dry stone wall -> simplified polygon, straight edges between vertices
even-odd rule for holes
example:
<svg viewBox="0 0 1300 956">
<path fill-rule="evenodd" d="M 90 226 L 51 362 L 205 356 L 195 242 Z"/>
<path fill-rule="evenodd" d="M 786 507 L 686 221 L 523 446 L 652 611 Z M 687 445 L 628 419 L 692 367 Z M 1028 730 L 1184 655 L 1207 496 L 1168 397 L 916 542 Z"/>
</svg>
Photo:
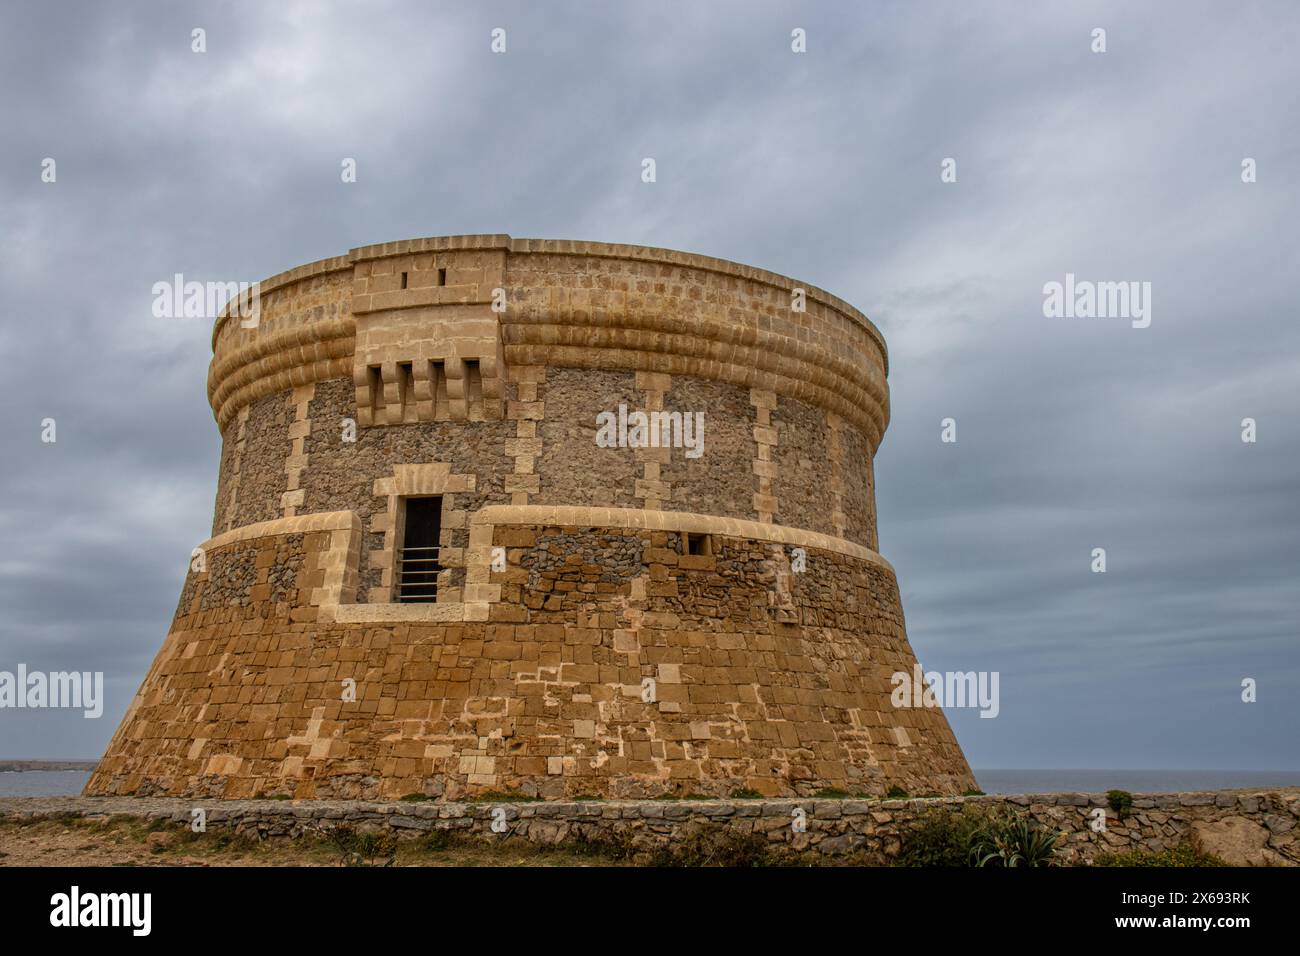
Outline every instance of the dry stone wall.
<svg viewBox="0 0 1300 956">
<path fill-rule="evenodd" d="M 292 802 L 245 800 L 204 804 L 195 800 L 50 797 L 42 798 L 0 798 L 0 819 L 28 820 L 65 814 L 95 819 L 126 816 L 190 827 L 196 805 L 204 808 L 207 827 L 269 839 L 320 835 L 338 826 L 365 833 L 389 832 L 407 840 L 441 830 L 492 842 L 523 840 L 542 845 L 609 844 L 647 853 L 680 845 L 695 834 L 747 840 L 758 834 L 774 851 L 887 865 L 897 859 L 908 834 L 932 813 L 971 804 L 1012 809 L 1059 833 L 1059 864 L 1090 864 L 1101 855 L 1131 851 L 1161 852 L 1189 840 L 1233 866 L 1295 866 L 1300 864 L 1300 790 L 1134 794 L 1133 810 L 1121 820 L 1101 795 L 1074 793 L 880 801 L 848 799 L 581 802 L 377 803 L 341 801 Z M 795 810 L 801 810 L 807 827 L 798 833 L 792 825 Z M 1105 831 L 1094 830 L 1095 809 L 1105 812 Z M 506 832 L 492 831 L 494 820 L 504 820 Z"/>
</svg>

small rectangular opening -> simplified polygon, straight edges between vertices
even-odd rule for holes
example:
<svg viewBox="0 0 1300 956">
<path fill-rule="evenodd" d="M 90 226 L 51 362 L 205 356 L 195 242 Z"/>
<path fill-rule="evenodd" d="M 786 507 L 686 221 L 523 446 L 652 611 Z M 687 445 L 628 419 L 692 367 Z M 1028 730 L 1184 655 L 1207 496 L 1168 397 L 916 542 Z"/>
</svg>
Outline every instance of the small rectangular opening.
<svg viewBox="0 0 1300 956">
<path fill-rule="evenodd" d="M 437 285 L 441 287 L 446 285 L 447 270 L 444 268 L 439 268 L 437 271 Z"/>
<path fill-rule="evenodd" d="M 404 290 L 408 288 L 408 273 L 404 271 L 400 275 L 400 288 Z"/>
<path fill-rule="evenodd" d="M 466 359 L 465 364 L 465 396 L 468 404 L 481 403 L 482 399 L 482 377 L 479 359 Z"/>
<path fill-rule="evenodd" d="M 435 419 L 446 419 L 449 414 L 445 361 L 441 360 L 433 360 L 430 364 L 430 394 L 432 398 Z"/>
<path fill-rule="evenodd" d="M 402 542 L 397 555 L 395 585 L 398 603 L 435 603 L 437 596 L 437 577 L 440 570 L 440 532 L 442 501 L 440 496 L 410 497 L 403 499 L 404 516 Z"/>
<path fill-rule="evenodd" d="M 414 411 L 414 393 L 413 362 L 402 362 L 397 364 L 399 391 L 399 400 L 404 413 L 409 410 Z"/>
<path fill-rule="evenodd" d="M 380 365 L 370 365 L 367 370 L 370 404 L 372 416 L 376 417 L 383 404 L 383 388 Z"/>
<path fill-rule="evenodd" d="M 683 553 L 689 555 L 713 555 L 712 538 L 709 534 L 699 533 L 683 532 Z"/>
</svg>

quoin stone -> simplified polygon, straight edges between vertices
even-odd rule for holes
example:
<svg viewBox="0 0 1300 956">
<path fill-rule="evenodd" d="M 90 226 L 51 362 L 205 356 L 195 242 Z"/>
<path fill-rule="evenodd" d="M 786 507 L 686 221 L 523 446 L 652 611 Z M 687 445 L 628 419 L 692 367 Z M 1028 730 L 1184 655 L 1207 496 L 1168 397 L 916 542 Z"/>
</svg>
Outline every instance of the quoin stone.
<svg viewBox="0 0 1300 956">
<path fill-rule="evenodd" d="M 776 274 L 714 258 L 646 247 L 477 235 L 417 239 L 360 248 L 263 280 L 255 327 L 227 313 L 216 321 L 207 390 L 223 442 L 212 535 L 191 562 L 170 632 L 86 789 L 87 795 L 389 799 L 416 794 L 450 801 L 491 792 L 563 798 L 762 795 L 962 793 L 976 784 L 941 708 L 892 706 L 890 675 L 914 669 L 893 568 L 878 554 L 873 459 L 888 422 L 887 355 L 882 335 L 861 312 L 827 292 Z M 698 416 L 706 439 L 694 458 L 677 448 L 596 441 L 599 414 L 620 408 Z"/>
</svg>

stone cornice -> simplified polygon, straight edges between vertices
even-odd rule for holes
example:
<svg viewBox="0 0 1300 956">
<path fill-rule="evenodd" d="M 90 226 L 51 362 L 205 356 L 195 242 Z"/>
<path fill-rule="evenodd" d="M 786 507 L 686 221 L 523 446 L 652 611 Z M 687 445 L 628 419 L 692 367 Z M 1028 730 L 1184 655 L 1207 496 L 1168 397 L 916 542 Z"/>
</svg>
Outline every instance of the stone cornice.
<svg viewBox="0 0 1300 956">
<path fill-rule="evenodd" d="M 202 543 L 199 548 L 205 551 L 210 551 L 244 541 L 271 536 L 330 531 L 348 531 L 359 535 L 361 531 L 361 519 L 351 510 L 314 513 L 263 521 L 239 527 L 215 536 Z"/>
<path fill-rule="evenodd" d="M 841 538 L 783 525 L 678 511 L 542 505 L 488 505 L 471 515 L 471 525 L 513 525 L 610 528 L 711 534 L 832 552 L 868 562 L 894 574 L 893 566 L 877 552 Z"/>
</svg>

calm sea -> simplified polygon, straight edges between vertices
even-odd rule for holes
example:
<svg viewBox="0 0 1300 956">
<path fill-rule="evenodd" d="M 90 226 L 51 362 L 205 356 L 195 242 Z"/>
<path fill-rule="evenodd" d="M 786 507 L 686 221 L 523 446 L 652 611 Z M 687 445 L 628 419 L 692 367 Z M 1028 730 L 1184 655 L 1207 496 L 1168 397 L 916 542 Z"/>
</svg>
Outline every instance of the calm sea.
<svg viewBox="0 0 1300 956">
<path fill-rule="evenodd" d="M 79 794 L 90 776 L 90 772 L 81 770 L 52 771 L 42 770 L 32 770 L 19 772 L 0 772 L 0 796 L 35 796 L 74 795 Z"/>
<path fill-rule="evenodd" d="M 1062 791 L 1102 793 L 1113 788 L 1132 792 L 1167 792 L 1240 788 L 1300 787 L 1300 771 L 1225 771 L 1203 770 L 1169 771 L 1117 770 L 1064 770 L 984 769 L 974 771 L 980 786 L 986 793 L 1040 793 Z M 78 795 L 90 775 L 85 771 L 26 771 L 22 772 L 0 772 L 0 796 Z"/>
<path fill-rule="evenodd" d="M 1224 789 L 1294 787 L 1300 786 L 1300 771 L 1179 770 L 1009 769 L 976 769 L 975 774 L 982 790 L 991 794 L 1043 793 L 1062 791 L 1089 793 L 1103 793 L 1111 789 L 1152 793 Z"/>
</svg>

